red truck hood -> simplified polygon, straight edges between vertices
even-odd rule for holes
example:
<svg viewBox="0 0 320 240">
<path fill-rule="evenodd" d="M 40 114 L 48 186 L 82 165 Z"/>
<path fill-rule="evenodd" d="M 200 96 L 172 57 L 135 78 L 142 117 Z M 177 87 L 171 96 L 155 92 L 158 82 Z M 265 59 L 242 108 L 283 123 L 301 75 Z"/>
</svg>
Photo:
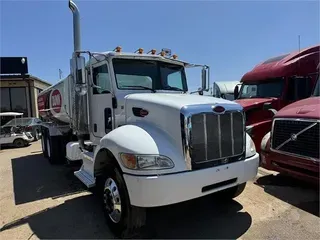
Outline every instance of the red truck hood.
<svg viewBox="0 0 320 240">
<path fill-rule="evenodd" d="M 249 99 L 240 99 L 234 100 L 243 107 L 245 111 L 249 109 L 254 108 L 259 106 L 259 107 L 265 103 L 274 101 L 277 98 L 253 98 Z"/>
<path fill-rule="evenodd" d="M 304 99 L 291 104 L 281 109 L 275 116 L 276 118 L 282 117 L 303 118 L 307 118 L 320 119 L 320 97 L 309 97 L 311 98 Z"/>
</svg>

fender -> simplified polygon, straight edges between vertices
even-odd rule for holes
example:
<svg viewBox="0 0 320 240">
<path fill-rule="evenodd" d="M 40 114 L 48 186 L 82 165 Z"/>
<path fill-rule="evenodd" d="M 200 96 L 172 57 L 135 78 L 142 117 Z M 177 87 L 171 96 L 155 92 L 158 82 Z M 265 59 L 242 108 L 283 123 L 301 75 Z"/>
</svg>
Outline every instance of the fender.
<svg viewBox="0 0 320 240">
<path fill-rule="evenodd" d="M 262 138 L 261 145 L 261 150 L 264 151 L 268 151 L 270 148 L 270 139 L 271 133 L 270 131 Z"/>
<path fill-rule="evenodd" d="M 95 152 L 95 159 L 100 150 L 106 149 L 110 151 L 116 159 L 123 172 L 126 173 L 138 175 L 152 175 L 165 174 L 186 171 L 187 167 L 183 154 L 181 142 L 176 143 L 171 139 L 169 135 L 162 130 L 149 123 L 143 122 L 137 122 L 135 123 L 122 126 L 115 129 L 103 137 L 100 141 L 100 143 Z M 124 167 L 119 156 L 120 153 L 148 154 L 157 155 L 163 155 L 170 158 L 174 163 L 174 168 L 162 170 L 134 170 Z"/>
<path fill-rule="evenodd" d="M 246 127 L 246 132 L 250 135 L 254 142 L 256 147 L 257 152 L 260 153 L 261 147 L 261 143 L 262 139 L 265 135 L 267 133 L 270 131 L 272 124 L 272 119 L 268 119 L 270 120 L 266 120 L 247 126 Z"/>
</svg>

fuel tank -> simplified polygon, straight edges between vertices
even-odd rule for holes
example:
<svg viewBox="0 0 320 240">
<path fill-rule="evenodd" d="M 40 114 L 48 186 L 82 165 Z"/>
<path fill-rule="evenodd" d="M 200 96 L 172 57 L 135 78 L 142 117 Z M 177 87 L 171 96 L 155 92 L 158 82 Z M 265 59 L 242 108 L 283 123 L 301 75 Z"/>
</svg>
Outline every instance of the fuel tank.
<svg viewBox="0 0 320 240">
<path fill-rule="evenodd" d="M 64 125 L 70 123 L 71 109 L 72 104 L 71 102 L 72 100 L 70 92 L 70 86 L 72 79 L 69 74 L 69 76 L 55 84 L 46 89 L 38 94 L 38 100 L 37 98 L 38 106 L 39 116 L 41 116 L 45 121 L 54 122 L 58 124 L 62 124 Z"/>
</svg>

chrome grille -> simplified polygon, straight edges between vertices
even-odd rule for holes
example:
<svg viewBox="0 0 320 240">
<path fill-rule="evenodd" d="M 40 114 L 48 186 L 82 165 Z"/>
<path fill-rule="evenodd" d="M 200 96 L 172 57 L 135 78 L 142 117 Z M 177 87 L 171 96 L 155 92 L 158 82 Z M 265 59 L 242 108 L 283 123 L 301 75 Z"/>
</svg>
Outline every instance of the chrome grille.
<svg viewBox="0 0 320 240">
<path fill-rule="evenodd" d="M 192 115 L 191 118 L 190 145 L 190 155 L 192 163 L 197 164 L 214 161 L 216 161 L 242 155 L 244 152 L 244 120 L 242 112 L 229 112 L 222 114 L 217 114 L 208 112 L 210 113 L 201 113 Z"/>
<path fill-rule="evenodd" d="M 275 119 L 273 126 L 271 147 L 273 151 L 276 151 L 289 154 L 308 158 L 319 159 L 319 138 L 320 124 L 318 120 L 306 120 L 284 119 Z"/>
</svg>

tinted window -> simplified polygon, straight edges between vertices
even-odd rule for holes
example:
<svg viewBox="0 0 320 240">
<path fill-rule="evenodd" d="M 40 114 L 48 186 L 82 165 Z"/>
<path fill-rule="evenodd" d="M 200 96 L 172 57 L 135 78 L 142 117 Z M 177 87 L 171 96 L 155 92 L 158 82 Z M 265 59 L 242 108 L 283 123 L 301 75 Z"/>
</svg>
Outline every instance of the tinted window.
<svg viewBox="0 0 320 240">
<path fill-rule="evenodd" d="M 11 99 L 12 111 L 17 112 L 27 113 L 27 108 L 26 93 L 26 89 L 24 88 L 12 88 L 10 89 L 11 93 Z"/>
<path fill-rule="evenodd" d="M 320 79 L 320 73 L 318 76 L 318 79 L 314 89 L 313 96 L 320 96 L 320 85 L 319 81 Z"/>
<path fill-rule="evenodd" d="M 271 58 L 265 61 L 263 64 L 265 64 L 273 62 L 279 61 L 283 59 L 290 54 L 286 54 L 284 55 L 283 55 Z"/>
<path fill-rule="evenodd" d="M 311 83 L 311 79 L 309 78 L 291 78 L 290 80 L 289 78 L 288 92 L 287 96 L 289 101 L 290 100 L 295 101 L 309 97 L 311 94 L 312 89 L 310 83 Z"/>
<path fill-rule="evenodd" d="M 249 98 L 259 98 L 276 97 L 280 97 L 282 94 L 283 89 L 284 81 L 281 77 L 276 79 L 271 79 L 255 83 L 249 83 L 251 84 L 243 83 L 243 84 L 240 90 L 239 96 L 238 99 Z"/>
<path fill-rule="evenodd" d="M 1 112 L 6 112 L 11 111 L 24 113 L 26 115 L 28 114 L 27 105 L 26 93 L 26 89 L 22 87 L 17 87 L 19 88 L 1 88 Z"/>
<path fill-rule="evenodd" d="M 94 88 L 93 93 L 96 94 L 108 93 L 111 92 L 111 87 L 110 80 L 109 76 L 108 69 L 107 65 L 103 65 L 95 68 L 93 68 L 93 80 L 94 84 L 100 87 L 102 89 Z"/>
<path fill-rule="evenodd" d="M 10 98 L 9 92 L 9 88 L 1 88 L 1 112 L 4 112 L 11 111 Z"/>
</svg>

